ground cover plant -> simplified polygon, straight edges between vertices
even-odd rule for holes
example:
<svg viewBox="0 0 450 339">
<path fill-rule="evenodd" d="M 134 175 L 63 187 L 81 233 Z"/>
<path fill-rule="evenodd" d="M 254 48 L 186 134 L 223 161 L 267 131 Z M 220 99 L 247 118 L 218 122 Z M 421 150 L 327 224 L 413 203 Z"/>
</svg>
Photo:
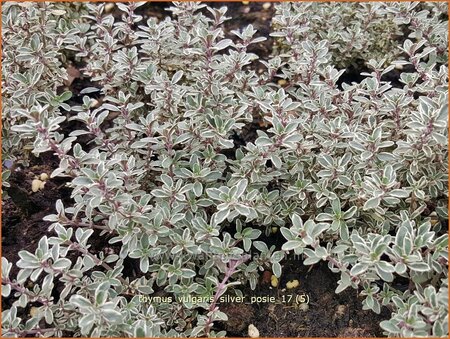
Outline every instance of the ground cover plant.
<svg viewBox="0 0 450 339">
<path fill-rule="evenodd" d="M 206 4 L 197 2 L 151 3 L 7 3 L 2 4 L 2 336 L 93 337 L 343 336 L 448 337 L 448 27 L 447 2 Z M 253 10 L 259 15 L 251 25 L 250 21 Z M 235 21 L 231 15 L 247 14 Z"/>
</svg>

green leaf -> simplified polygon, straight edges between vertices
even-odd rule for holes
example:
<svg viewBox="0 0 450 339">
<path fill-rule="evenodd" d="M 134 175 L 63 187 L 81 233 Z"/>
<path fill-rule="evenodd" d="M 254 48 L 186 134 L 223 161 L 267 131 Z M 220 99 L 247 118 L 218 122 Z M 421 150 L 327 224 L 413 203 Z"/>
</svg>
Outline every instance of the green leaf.
<svg viewBox="0 0 450 339">
<path fill-rule="evenodd" d="M 1 291 L 1 295 L 6 298 L 7 297 L 8 297 L 11 291 L 11 286 L 9 285 L 2 285 Z"/>
<path fill-rule="evenodd" d="M 261 241 L 254 241 L 253 244 L 253 246 L 257 249 L 262 253 L 264 253 L 268 251 L 268 248 L 265 242 Z"/>
<path fill-rule="evenodd" d="M 305 265 L 311 265 L 315 264 L 321 260 L 321 258 L 313 256 L 314 257 L 309 257 L 304 260 L 303 263 Z"/>
<path fill-rule="evenodd" d="M 79 321 L 78 325 L 80 326 L 80 330 L 83 335 L 88 335 L 90 331 L 94 324 L 96 315 L 94 313 L 90 313 L 83 316 Z"/>
<path fill-rule="evenodd" d="M 182 77 L 184 73 L 182 73 L 184 72 L 180 70 L 178 71 L 173 75 L 172 80 L 172 84 L 175 84 L 179 82 L 179 81 Z"/>
<path fill-rule="evenodd" d="M 40 267 L 40 264 L 37 257 L 33 254 L 25 250 L 19 251 L 19 257 L 22 259 L 18 262 L 22 263 L 23 261 L 23 264 L 18 264 L 17 266 L 21 268 L 36 268 Z M 28 266 L 30 265 L 33 267 L 25 267 Z"/>
<path fill-rule="evenodd" d="M 294 240 L 296 237 L 296 235 L 289 229 L 285 227 L 281 227 L 280 230 L 283 236 L 286 240 Z"/>
<path fill-rule="evenodd" d="M 251 247 L 252 243 L 251 239 L 245 238 L 243 240 L 243 247 L 245 251 L 249 251 Z"/>
<path fill-rule="evenodd" d="M 366 151 L 365 147 L 361 144 L 357 142 L 353 141 L 350 141 L 349 144 L 350 147 L 354 148 L 354 149 L 359 151 L 362 152 Z"/>
<path fill-rule="evenodd" d="M 334 246 L 331 252 L 331 253 L 336 254 L 342 253 L 349 248 L 348 247 L 347 245 L 336 245 L 338 246 Z"/>
<path fill-rule="evenodd" d="M 282 167 L 282 160 L 277 155 L 273 154 L 271 154 L 270 158 L 275 167 L 276 168 L 278 169 Z"/>
<path fill-rule="evenodd" d="M 40 40 L 39 35 L 36 33 L 34 33 L 31 38 L 30 44 L 31 48 L 35 51 L 37 51 L 41 43 Z"/>
<path fill-rule="evenodd" d="M 250 216 L 251 212 L 251 208 L 242 204 L 235 204 L 234 207 L 238 213 L 244 216 Z"/>
<path fill-rule="evenodd" d="M 120 312 L 116 310 L 107 308 L 109 309 L 104 309 L 103 312 L 104 317 L 110 322 L 115 324 L 122 323 L 122 316 Z"/>
<path fill-rule="evenodd" d="M 294 227 L 298 229 L 302 229 L 303 227 L 303 222 L 301 218 L 298 214 L 294 213 L 291 218 L 292 222 Z"/>
<path fill-rule="evenodd" d="M 339 214 L 341 211 L 341 204 L 339 199 L 334 199 L 334 201 L 333 199 L 331 203 L 332 205 L 332 209 L 334 214 Z"/>
<path fill-rule="evenodd" d="M 271 257 L 271 261 L 272 263 L 275 262 L 280 262 L 283 258 L 284 260 L 285 254 L 285 252 L 283 251 L 277 251 L 273 253 Z"/>
<path fill-rule="evenodd" d="M 22 74 L 20 73 L 16 73 L 12 75 L 12 78 L 18 81 L 24 83 L 22 84 L 26 84 L 28 83 L 28 79 Z"/>
<path fill-rule="evenodd" d="M 379 261 L 381 262 L 377 262 L 376 265 L 379 269 L 384 271 L 387 272 L 391 273 L 395 272 L 395 269 L 393 265 L 392 264 L 385 261 Z"/>
<path fill-rule="evenodd" d="M 352 184 L 352 180 L 348 177 L 344 175 L 339 175 L 338 178 L 338 180 L 342 185 L 349 186 Z"/>
<path fill-rule="evenodd" d="M 339 230 L 339 234 L 342 240 L 347 241 L 349 238 L 349 231 L 348 227 L 346 223 L 341 221 L 340 224 Z"/>
<path fill-rule="evenodd" d="M 345 272 L 341 272 L 341 278 L 338 282 L 338 285 L 335 291 L 336 295 L 337 294 L 343 291 L 348 287 L 352 284 L 351 283 L 350 276 Z"/>
<path fill-rule="evenodd" d="M 138 327 L 135 329 L 134 336 L 137 338 L 144 338 L 146 337 L 146 333 L 144 329 L 142 327 Z"/>
<path fill-rule="evenodd" d="M 237 199 L 242 196 L 245 192 L 248 184 L 248 180 L 246 179 L 242 179 L 235 185 L 237 189 L 234 197 L 231 197 Z"/>
<path fill-rule="evenodd" d="M 60 258 L 54 262 L 52 266 L 55 269 L 61 270 L 69 268 L 71 265 L 72 264 L 70 260 L 66 258 Z"/>
<path fill-rule="evenodd" d="M 271 146 L 273 143 L 271 139 L 267 137 L 263 136 L 262 136 L 258 138 L 257 138 L 255 142 L 256 146 L 260 147 L 264 147 Z"/>
<path fill-rule="evenodd" d="M 183 268 L 182 271 L 182 276 L 185 278 L 192 278 L 196 276 L 196 275 L 195 271 L 191 270 L 192 269 Z"/>
<path fill-rule="evenodd" d="M 399 189 L 395 189 L 391 191 L 390 190 L 389 195 L 390 195 L 394 197 L 401 198 L 407 198 L 409 196 L 410 192 L 406 190 Z"/>
<path fill-rule="evenodd" d="M 357 210 L 357 207 L 355 206 L 353 206 L 345 212 L 344 213 L 344 218 L 345 220 L 349 219 L 353 217 Z"/>
<path fill-rule="evenodd" d="M 334 162 L 332 157 L 326 154 L 321 154 L 317 159 L 320 164 L 325 168 L 333 168 L 334 166 Z"/>
<path fill-rule="evenodd" d="M 193 191 L 196 197 L 200 197 L 202 195 L 203 187 L 202 183 L 201 183 L 198 181 L 196 181 L 193 186 Z"/>
<path fill-rule="evenodd" d="M 210 188 L 206 189 L 206 192 L 209 197 L 215 200 L 221 200 L 220 197 L 221 191 L 219 189 L 215 188 Z"/>
<path fill-rule="evenodd" d="M 366 201 L 366 203 L 364 205 L 363 210 L 373 209 L 379 206 L 380 202 L 380 197 L 373 197 Z"/>
<path fill-rule="evenodd" d="M 228 216 L 230 214 L 230 210 L 231 209 L 227 208 L 226 209 L 216 212 L 213 216 L 214 219 L 217 224 L 219 224 L 225 220 Z"/>
<path fill-rule="evenodd" d="M 305 224 L 305 228 L 307 232 L 308 235 L 315 239 L 325 231 L 329 229 L 330 228 L 330 224 L 328 223 L 319 223 L 315 224 L 312 220 L 308 220 Z"/>
<path fill-rule="evenodd" d="M 93 184 L 94 182 L 90 179 L 86 177 L 82 176 L 80 176 L 73 179 L 72 182 L 74 185 L 83 186 L 88 186 Z"/>
<path fill-rule="evenodd" d="M 385 320 L 380 323 L 380 327 L 384 330 L 390 333 L 395 334 L 400 333 L 400 329 L 395 325 L 394 326 L 393 320 Z"/>
<path fill-rule="evenodd" d="M 407 267 L 404 263 L 398 262 L 395 266 L 395 272 L 398 274 L 404 274 L 406 272 L 407 268 Z"/>
<path fill-rule="evenodd" d="M 233 41 L 230 39 L 224 39 L 218 42 L 218 43 L 214 45 L 213 49 L 219 51 L 228 47 L 233 44 Z"/>
<path fill-rule="evenodd" d="M 288 251 L 293 250 L 302 246 L 302 242 L 299 240 L 290 240 L 288 241 L 282 245 L 282 250 L 284 251 Z"/>
<path fill-rule="evenodd" d="M 272 265 L 272 271 L 275 276 L 279 278 L 280 277 L 282 273 L 282 269 L 281 265 L 277 262 L 273 262 Z"/>
<path fill-rule="evenodd" d="M 76 306 L 80 308 L 82 308 L 91 307 L 92 305 L 90 301 L 86 298 L 80 295 L 72 295 L 70 298 L 70 302 Z"/>
<path fill-rule="evenodd" d="M 375 267 L 378 275 L 381 279 L 387 282 L 392 282 L 394 279 L 394 277 L 392 273 L 391 272 L 387 272 L 381 269 L 379 265 L 376 265 Z"/>
<path fill-rule="evenodd" d="M 97 291 L 95 298 L 96 305 L 100 306 L 104 304 L 106 301 L 108 297 L 108 293 L 105 291 Z"/>
<path fill-rule="evenodd" d="M 15 125 L 11 126 L 11 130 L 17 132 L 23 133 L 27 133 L 32 132 L 30 133 L 36 132 L 36 127 L 30 124 L 24 124 L 20 125 Z"/>
<path fill-rule="evenodd" d="M 149 258 L 146 256 L 145 256 L 141 258 L 140 263 L 140 269 L 143 273 L 147 273 L 148 272 L 149 264 Z"/>
<path fill-rule="evenodd" d="M 59 96 L 59 100 L 60 102 L 64 102 L 68 100 L 72 97 L 72 92 L 68 91 L 65 91 L 64 93 Z"/>
<path fill-rule="evenodd" d="M 48 241 L 47 236 L 43 236 L 41 239 L 40 241 L 39 239 L 38 249 L 42 251 L 42 253 L 47 253 L 48 251 Z"/>
<path fill-rule="evenodd" d="M 424 262 L 411 262 L 406 265 L 412 270 L 418 272 L 426 272 L 430 271 L 430 268 L 428 264 Z"/>
<path fill-rule="evenodd" d="M 333 215 L 326 213 L 320 213 L 316 218 L 317 221 L 332 221 L 334 219 L 333 216 Z"/>
<path fill-rule="evenodd" d="M 320 258 L 325 260 L 325 259 L 328 255 L 328 253 L 326 249 L 326 248 L 320 246 L 315 249 L 315 255 Z"/>
<path fill-rule="evenodd" d="M 361 274 L 365 272 L 366 272 L 369 267 L 369 265 L 365 263 L 357 263 L 357 264 L 353 266 L 350 272 L 350 273 L 352 276 L 356 276 Z"/>
</svg>

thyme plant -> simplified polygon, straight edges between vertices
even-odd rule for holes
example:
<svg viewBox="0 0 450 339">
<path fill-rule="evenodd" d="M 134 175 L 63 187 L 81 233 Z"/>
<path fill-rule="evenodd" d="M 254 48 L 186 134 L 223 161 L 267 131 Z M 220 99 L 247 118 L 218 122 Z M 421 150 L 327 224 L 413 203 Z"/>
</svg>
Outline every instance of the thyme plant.
<svg viewBox="0 0 450 339">
<path fill-rule="evenodd" d="M 270 270 L 279 278 L 283 273 L 283 259 L 290 253 L 301 255 L 304 266 L 326 261 L 331 271 L 341 276 L 335 293 L 354 287 L 363 298 L 363 308 L 379 313 L 386 306 L 393 316 L 379 325 L 387 336 L 448 336 L 448 237 L 445 222 L 448 218 L 448 106 L 447 3 L 279 3 L 273 21 L 274 54 L 264 59 L 248 51 L 250 46 L 266 40 L 250 25 L 225 36 L 226 8 L 212 8 L 198 2 L 174 2 L 166 19 L 144 18 L 138 9 L 146 3 L 116 4 L 121 15 L 106 14 L 105 3 L 66 4 L 5 2 L 2 7 L 3 159 L 27 166 L 28 150 L 35 156 L 48 151 L 61 160 L 49 179 L 66 176 L 74 204 L 56 203 L 56 212 L 45 217 L 50 226 L 34 252 L 20 250 L 17 276 L 11 276 L 12 263 L 2 257 L 2 295 L 13 305 L 2 312 L 2 334 L 11 337 L 38 336 L 127 337 L 224 336 L 213 324 L 228 318 L 215 303 L 224 292 L 240 294 L 239 285 L 246 284 L 255 290 L 261 271 Z M 69 60 L 81 67 L 81 75 L 91 83 L 79 93 L 71 93 L 67 84 Z M 360 82 L 342 83 L 340 77 L 354 60 L 361 60 L 367 69 Z M 257 130 L 257 137 L 238 147 L 237 139 L 256 118 L 269 127 Z M 262 234 L 269 236 L 273 226 L 279 227 L 285 241 L 280 248 L 262 242 Z M 92 253 L 91 240 L 104 238 L 104 249 Z M 410 286 L 403 292 L 395 288 L 396 279 L 407 279 Z M 255 63 L 262 63 L 265 71 L 256 73 Z M 3 169 L 3 185 L 7 185 L 8 169 Z M 398 82 L 385 80 L 398 71 Z M 62 129 L 62 124 L 76 126 L 74 130 Z M 31 314 L 25 312 L 31 305 L 37 309 Z"/>
</svg>

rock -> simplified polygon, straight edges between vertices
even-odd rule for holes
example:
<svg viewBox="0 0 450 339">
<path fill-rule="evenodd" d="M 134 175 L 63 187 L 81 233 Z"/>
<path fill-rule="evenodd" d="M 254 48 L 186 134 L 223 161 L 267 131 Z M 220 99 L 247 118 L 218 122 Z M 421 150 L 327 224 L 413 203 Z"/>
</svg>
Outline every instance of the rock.
<svg viewBox="0 0 450 339">
<path fill-rule="evenodd" d="M 273 287 L 277 287 L 279 282 L 277 277 L 274 275 L 272 275 L 271 278 L 271 284 Z"/>
<path fill-rule="evenodd" d="M 333 323 L 339 328 L 344 328 L 348 326 L 349 322 L 349 318 L 348 309 L 346 305 L 338 305 L 335 310 L 335 312 L 333 316 Z"/>
<path fill-rule="evenodd" d="M 268 270 L 267 270 L 263 272 L 261 279 L 261 284 L 263 285 L 267 285 L 271 283 L 272 272 Z"/>
<path fill-rule="evenodd" d="M 309 305 L 306 303 L 301 303 L 299 306 L 299 310 L 303 312 L 307 312 L 309 309 Z"/>
<path fill-rule="evenodd" d="M 345 315 L 347 308 L 347 306 L 345 305 L 338 305 L 336 308 L 335 314 L 336 318 L 341 318 Z"/>
<path fill-rule="evenodd" d="M 34 179 L 32 182 L 32 192 L 34 192 L 34 193 L 41 189 L 42 181 L 38 179 Z"/>
<path fill-rule="evenodd" d="M 115 4 L 113 3 L 107 3 L 104 8 L 105 12 L 105 13 L 109 13 L 112 12 L 112 11 L 115 6 Z"/>
<path fill-rule="evenodd" d="M 259 330 L 252 324 L 251 323 L 248 327 L 248 334 L 250 338 L 259 338 Z"/>
<path fill-rule="evenodd" d="M 299 282 L 296 278 L 295 280 L 290 281 L 286 283 L 286 287 L 287 289 L 291 289 L 295 288 L 299 286 Z"/>
</svg>

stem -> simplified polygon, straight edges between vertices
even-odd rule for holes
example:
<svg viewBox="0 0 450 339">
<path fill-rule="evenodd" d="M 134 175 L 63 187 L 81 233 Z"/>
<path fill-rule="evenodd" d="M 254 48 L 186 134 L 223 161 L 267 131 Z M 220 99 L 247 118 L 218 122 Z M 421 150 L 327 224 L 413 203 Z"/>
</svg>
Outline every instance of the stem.
<svg viewBox="0 0 450 339">
<path fill-rule="evenodd" d="M 29 329 L 31 330 L 26 330 L 20 331 L 22 330 L 10 328 L 4 335 L 7 333 L 14 333 L 18 335 L 18 337 L 26 337 L 30 335 L 35 335 L 42 334 L 48 332 L 54 332 L 58 330 L 55 328 L 47 328 L 43 329 L 39 328 Z"/>
<path fill-rule="evenodd" d="M 249 255 L 245 255 L 236 260 L 232 259 L 228 264 L 226 272 L 224 277 L 217 287 L 217 290 L 214 296 L 213 301 L 210 306 L 208 311 L 209 315 L 205 325 L 205 331 L 207 336 L 209 336 L 210 330 L 212 326 L 214 313 L 219 309 L 216 306 L 217 302 L 219 298 L 226 290 L 226 283 L 232 275 L 236 272 L 237 266 L 238 266 L 248 260 L 250 257 Z"/>
<path fill-rule="evenodd" d="M 50 299 L 44 298 L 34 294 L 22 285 L 19 284 L 15 282 L 12 282 L 8 279 L 2 279 L 2 284 L 8 285 L 13 289 L 18 292 L 22 294 L 24 294 L 34 301 L 38 302 L 44 305 L 48 305 L 50 303 Z"/>
<path fill-rule="evenodd" d="M 79 251 L 79 252 L 88 256 L 93 260 L 95 264 L 104 267 L 106 270 L 111 271 L 114 269 L 106 263 L 99 259 L 94 255 L 87 250 L 88 249 L 83 248 L 77 243 L 69 241 L 68 244 L 75 250 Z M 117 277 L 118 280 L 124 285 L 128 285 L 127 281 L 121 277 Z"/>
<path fill-rule="evenodd" d="M 87 223 L 79 222 L 75 220 L 68 220 L 63 222 L 73 227 L 82 227 L 94 229 L 105 230 L 110 232 L 114 232 L 108 226 L 104 225 L 96 225 L 91 223 Z"/>
</svg>

